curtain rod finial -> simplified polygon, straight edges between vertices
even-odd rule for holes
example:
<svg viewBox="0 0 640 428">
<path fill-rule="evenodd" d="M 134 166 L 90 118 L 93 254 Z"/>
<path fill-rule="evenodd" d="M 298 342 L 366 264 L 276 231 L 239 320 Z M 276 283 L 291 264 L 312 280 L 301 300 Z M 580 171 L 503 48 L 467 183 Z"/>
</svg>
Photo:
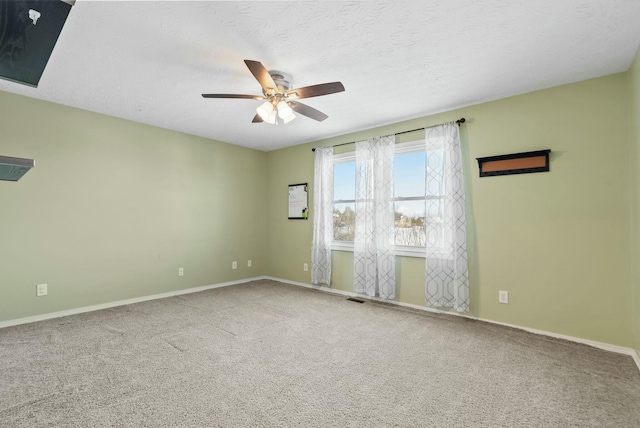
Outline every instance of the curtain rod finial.
<svg viewBox="0 0 640 428">
<path fill-rule="evenodd" d="M 460 125 L 466 122 L 466 120 L 464 117 L 456 121 L 456 124 Z"/>
</svg>

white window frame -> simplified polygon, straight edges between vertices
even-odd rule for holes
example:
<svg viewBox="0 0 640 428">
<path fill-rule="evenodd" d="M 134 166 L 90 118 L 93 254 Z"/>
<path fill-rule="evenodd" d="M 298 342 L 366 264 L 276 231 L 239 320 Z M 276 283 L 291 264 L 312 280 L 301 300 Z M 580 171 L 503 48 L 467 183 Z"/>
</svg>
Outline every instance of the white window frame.
<svg viewBox="0 0 640 428">
<path fill-rule="evenodd" d="M 394 155 L 422 152 L 425 153 L 425 143 L 424 139 L 396 144 L 395 148 Z M 396 256 L 402 256 L 426 258 L 425 246 L 412 246 L 396 245 L 395 250 Z M 333 160 L 334 164 L 341 163 L 356 162 L 356 156 L 355 151 L 338 154 L 334 154 Z M 354 245 L 353 241 L 334 241 L 332 243 L 332 250 L 354 252 Z M 334 204 L 337 202 L 356 202 L 349 200 L 345 201 L 341 200 L 338 201 L 334 200 Z"/>
</svg>

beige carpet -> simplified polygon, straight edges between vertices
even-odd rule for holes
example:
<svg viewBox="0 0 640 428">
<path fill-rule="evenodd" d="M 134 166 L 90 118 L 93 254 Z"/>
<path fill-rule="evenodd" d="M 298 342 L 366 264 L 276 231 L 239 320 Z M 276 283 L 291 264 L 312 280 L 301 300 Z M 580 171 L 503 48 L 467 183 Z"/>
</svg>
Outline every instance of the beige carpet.
<svg viewBox="0 0 640 428">
<path fill-rule="evenodd" d="M 0 427 L 494 427 L 640 427 L 640 373 L 630 357 L 494 325 L 450 316 L 435 315 L 369 302 L 360 305 L 338 296 L 270 281 L 255 282 L 14 327 L 0 330 Z"/>
</svg>

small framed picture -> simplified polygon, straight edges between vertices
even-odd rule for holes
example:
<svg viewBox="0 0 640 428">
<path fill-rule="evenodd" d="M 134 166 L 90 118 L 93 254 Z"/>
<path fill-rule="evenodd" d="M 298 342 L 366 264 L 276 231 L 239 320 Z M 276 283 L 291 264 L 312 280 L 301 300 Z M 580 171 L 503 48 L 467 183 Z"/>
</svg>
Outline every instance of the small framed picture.
<svg viewBox="0 0 640 428">
<path fill-rule="evenodd" d="M 300 219 L 304 220 L 308 219 L 308 183 L 302 183 L 300 184 L 293 184 L 288 186 L 289 191 L 288 202 L 288 219 Z"/>
</svg>

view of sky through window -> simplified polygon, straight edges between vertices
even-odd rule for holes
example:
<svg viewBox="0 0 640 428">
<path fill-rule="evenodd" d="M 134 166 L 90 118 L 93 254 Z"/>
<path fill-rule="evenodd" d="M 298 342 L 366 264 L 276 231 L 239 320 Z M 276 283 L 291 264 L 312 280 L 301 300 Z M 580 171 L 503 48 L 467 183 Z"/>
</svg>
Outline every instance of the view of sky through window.
<svg viewBox="0 0 640 428">
<path fill-rule="evenodd" d="M 396 155 L 394 159 L 394 198 L 407 197 L 424 197 L 425 193 L 425 152 L 411 153 Z M 395 212 L 403 215 L 414 218 L 424 217 L 425 207 L 424 199 L 414 201 L 395 201 Z"/>
<path fill-rule="evenodd" d="M 426 157 L 424 151 L 417 151 L 397 154 L 394 158 L 394 195 L 395 227 L 396 245 L 417 246 L 424 246 L 426 242 L 425 227 L 425 208 L 428 207 L 430 223 L 436 223 L 441 216 L 441 200 L 443 188 L 442 177 L 443 165 L 442 150 L 430 151 Z M 356 166 L 355 161 L 334 163 L 334 204 L 333 208 L 334 226 L 334 241 L 353 241 L 355 236 L 355 186 Z M 429 189 L 425 189 L 425 174 L 429 171 Z"/>
</svg>

